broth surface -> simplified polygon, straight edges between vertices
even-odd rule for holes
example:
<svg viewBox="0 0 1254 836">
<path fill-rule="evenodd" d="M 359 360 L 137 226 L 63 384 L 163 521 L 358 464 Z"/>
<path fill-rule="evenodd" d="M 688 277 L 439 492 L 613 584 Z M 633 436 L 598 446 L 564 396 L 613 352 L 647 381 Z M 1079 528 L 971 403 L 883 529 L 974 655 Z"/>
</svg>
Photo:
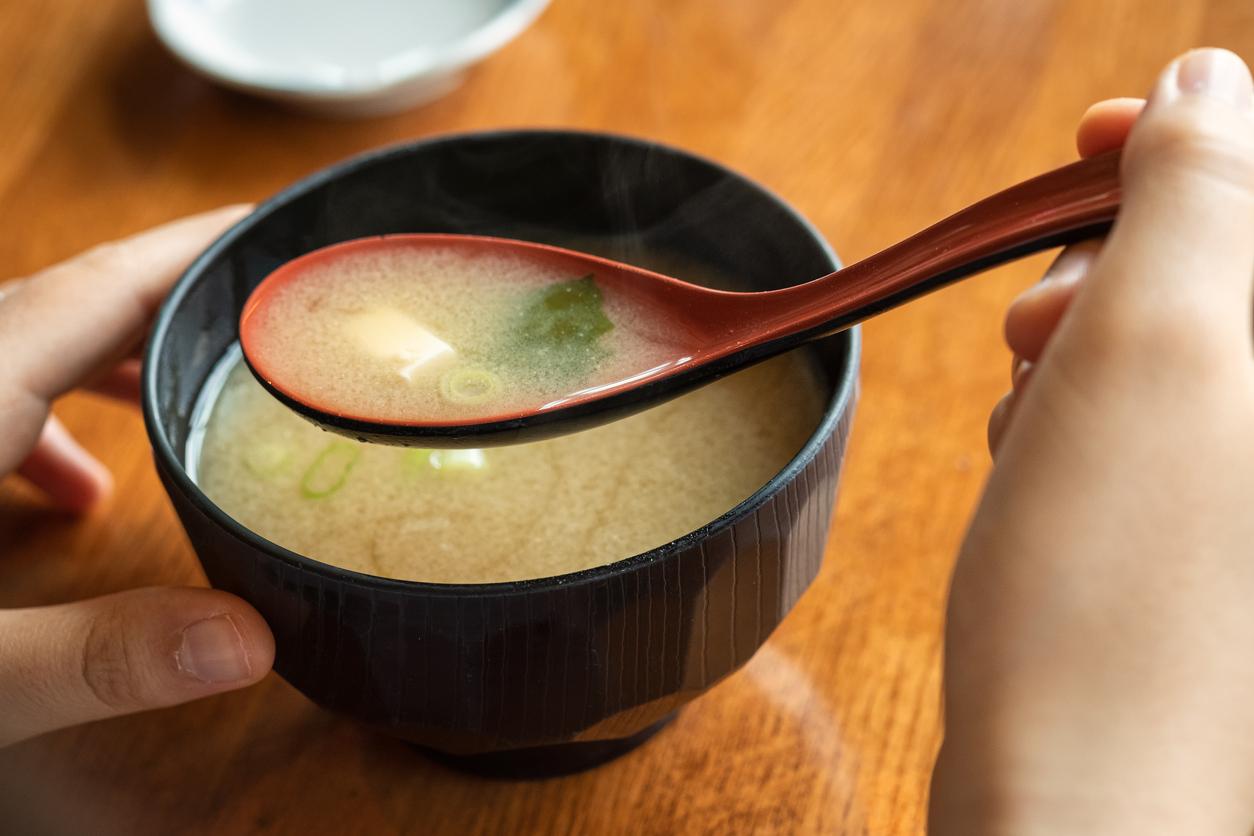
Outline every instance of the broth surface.
<svg viewBox="0 0 1254 836">
<path fill-rule="evenodd" d="M 372 575 L 431 582 L 470 583 L 518 580 L 562 574 L 609 563 L 663 545 L 719 517 L 752 494 L 783 468 L 816 428 L 825 403 L 812 360 L 803 352 L 783 355 L 644 412 L 594 429 L 535 443 L 478 450 L 421 450 L 359 443 L 321 431 L 283 406 L 256 382 L 233 349 L 236 361 L 219 393 L 207 390 L 201 397 L 214 399 L 202 440 L 195 477 L 206 494 L 230 516 L 267 539 L 313 559 Z"/>
</svg>

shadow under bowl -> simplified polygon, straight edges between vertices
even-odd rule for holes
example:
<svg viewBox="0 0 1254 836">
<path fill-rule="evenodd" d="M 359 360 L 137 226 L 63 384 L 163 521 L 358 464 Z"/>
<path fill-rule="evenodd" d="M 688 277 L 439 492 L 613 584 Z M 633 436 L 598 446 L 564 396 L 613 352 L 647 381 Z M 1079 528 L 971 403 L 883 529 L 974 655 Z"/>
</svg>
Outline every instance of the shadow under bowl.
<svg viewBox="0 0 1254 836">
<path fill-rule="evenodd" d="M 785 468 L 738 507 L 670 544 L 600 567 L 551 578 L 492 584 L 438 584 L 391 580 L 340 569 L 293 553 L 241 526 L 205 497 L 189 475 L 186 453 L 197 398 L 215 364 L 238 338 L 238 316 L 251 290 L 278 265 L 314 249 L 353 238 L 400 232 L 453 232 L 511 237 L 579 248 L 662 271 L 692 264 L 737 281 L 736 290 L 767 290 L 836 270 L 836 256 L 814 228 L 781 200 L 743 177 L 707 160 L 655 143 L 613 135 L 560 131 L 503 131 L 439 137 L 373 152 L 318 172 L 262 205 L 221 237 L 187 269 L 157 316 L 142 379 L 144 412 L 159 474 L 211 583 L 252 603 L 275 632 L 277 672 L 315 703 L 452 758 L 461 766 L 496 774 L 543 775 L 592 766 L 641 742 L 683 705 L 744 664 L 769 636 L 813 579 L 821 563 L 856 397 L 860 334 L 855 328 L 809 346 L 828 405 L 812 436 Z"/>
</svg>

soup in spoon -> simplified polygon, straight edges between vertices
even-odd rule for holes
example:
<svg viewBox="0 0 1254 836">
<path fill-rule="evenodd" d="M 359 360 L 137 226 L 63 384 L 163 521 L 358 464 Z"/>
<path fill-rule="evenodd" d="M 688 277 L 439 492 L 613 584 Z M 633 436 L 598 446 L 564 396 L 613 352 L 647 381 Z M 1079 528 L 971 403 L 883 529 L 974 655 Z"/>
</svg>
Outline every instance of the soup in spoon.
<svg viewBox="0 0 1254 836">
<path fill-rule="evenodd" d="M 640 304 L 619 293 L 608 293 L 594 273 L 578 273 L 504 253 L 467 254 L 451 249 L 407 246 L 401 238 L 384 247 L 377 239 L 334 246 L 293 262 L 271 277 L 265 305 L 246 307 L 240 330 L 246 353 L 259 377 L 282 395 L 344 418 L 451 426 L 486 416 L 503 416 L 541 410 L 596 388 L 675 361 L 682 351 Z"/>
</svg>

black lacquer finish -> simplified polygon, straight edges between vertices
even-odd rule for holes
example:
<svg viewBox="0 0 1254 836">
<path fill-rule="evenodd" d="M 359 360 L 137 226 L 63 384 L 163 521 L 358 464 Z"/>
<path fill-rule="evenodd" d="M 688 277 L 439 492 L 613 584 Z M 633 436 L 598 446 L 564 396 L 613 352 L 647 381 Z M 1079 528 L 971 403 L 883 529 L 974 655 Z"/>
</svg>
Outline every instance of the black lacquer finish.
<svg viewBox="0 0 1254 836">
<path fill-rule="evenodd" d="M 847 331 L 809 348 L 822 369 L 831 401 L 821 425 L 799 455 L 769 484 L 720 519 L 665 547 L 596 569 L 549 579 L 485 585 L 442 585 L 386 580 L 326 566 L 282 549 L 239 526 L 202 495 L 185 472 L 184 453 L 195 399 L 213 365 L 236 338 L 238 314 L 251 288 L 281 262 L 329 243 L 393 231 L 448 231 L 515 237 L 589 249 L 589 239 L 608 257 L 638 263 L 643 252 L 675 253 L 743 280 L 743 289 L 771 289 L 782 280 L 820 276 L 836 268 L 835 256 L 814 229 L 778 199 L 736 174 L 683 152 L 628 138 L 568 132 L 522 131 L 443 137 L 369 154 L 321 172 L 274 198 L 227 233 L 191 266 L 159 314 L 144 367 L 144 408 L 158 470 L 211 582 L 252 602 L 275 631 L 278 672 L 315 702 L 490 772 L 517 774 L 569 771 L 619 754 L 692 699 L 748 660 L 810 584 L 821 561 L 856 393 L 859 332 Z"/>
</svg>

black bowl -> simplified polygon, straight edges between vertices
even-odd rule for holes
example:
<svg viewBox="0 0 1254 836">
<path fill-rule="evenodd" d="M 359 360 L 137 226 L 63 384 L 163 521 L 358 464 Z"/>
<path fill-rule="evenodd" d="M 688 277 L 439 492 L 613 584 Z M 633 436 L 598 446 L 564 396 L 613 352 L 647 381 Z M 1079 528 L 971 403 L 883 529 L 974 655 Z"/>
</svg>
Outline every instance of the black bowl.
<svg viewBox="0 0 1254 836">
<path fill-rule="evenodd" d="M 611 258 L 638 263 L 645 252 L 666 254 L 739 279 L 738 289 L 771 289 L 837 269 L 836 256 L 812 226 L 772 194 L 725 168 L 675 149 L 619 136 L 558 131 L 511 131 L 442 137 L 370 153 L 319 172 L 270 200 L 226 233 L 191 265 L 159 312 L 146 359 L 143 384 L 144 414 L 160 475 L 212 585 L 239 595 L 258 609 L 276 634 L 276 671 L 313 701 L 479 769 L 532 775 L 594 764 L 634 746 L 680 707 L 746 662 L 800 597 L 820 566 L 856 393 L 859 333 L 849 330 L 808 348 L 821 370 L 830 406 L 807 444 L 783 471 L 739 506 L 673 543 L 609 565 L 553 578 L 481 585 L 444 585 L 383 579 L 325 565 L 287 550 L 242 527 L 211 502 L 188 477 L 185 457 L 193 407 L 213 366 L 237 338 L 238 313 L 252 288 L 278 265 L 305 252 L 346 239 L 395 232 L 448 231 L 513 237 L 599 250 Z"/>
</svg>

